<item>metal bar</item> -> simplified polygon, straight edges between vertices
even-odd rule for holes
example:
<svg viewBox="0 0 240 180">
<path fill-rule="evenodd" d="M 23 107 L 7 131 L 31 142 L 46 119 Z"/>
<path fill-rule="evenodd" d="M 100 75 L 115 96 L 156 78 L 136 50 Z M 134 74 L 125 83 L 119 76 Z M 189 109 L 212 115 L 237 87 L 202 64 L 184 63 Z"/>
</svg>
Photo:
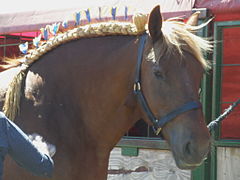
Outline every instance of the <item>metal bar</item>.
<svg viewBox="0 0 240 180">
<path fill-rule="evenodd" d="M 201 94 L 200 98 L 202 103 L 203 111 L 205 118 L 205 120 L 207 124 L 211 121 L 212 97 L 212 73 L 210 69 L 209 71 L 204 74 L 201 84 Z M 210 175 L 210 159 L 208 158 L 209 159 L 205 160 L 203 164 L 199 167 L 192 171 L 191 175 L 191 179 L 194 180 L 211 180 L 209 179 Z M 210 35 L 208 30 L 208 26 L 207 26 L 198 31 L 198 36 L 206 37 L 213 36 L 211 35 Z M 205 58 L 208 59 L 212 59 L 210 56 L 210 54 L 204 54 Z M 199 24 L 200 24 L 205 21 L 203 20 L 205 19 L 201 20 L 200 19 Z"/>
<path fill-rule="evenodd" d="M 240 147 L 240 140 L 220 140 L 212 142 L 214 143 L 214 146 L 221 147 Z"/>
<path fill-rule="evenodd" d="M 213 180 L 217 180 L 217 150 L 216 146 L 215 146 L 212 144 L 210 155 L 211 155 L 211 161 L 210 159 L 211 164 L 210 171 L 210 179 Z"/>
<path fill-rule="evenodd" d="M 240 64 L 223 64 L 221 65 L 222 67 L 227 66 L 240 66 Z"/>
<path fill-rule="evenodd" d="M 192 169 L 191 178 L 193 180 L 207 180 L 205 179 L 204 179 L 205 173 L 204 162 L 202 165 L 193 170 Z"/>
<path fill-rule="evenodd" d="M 201 96 L 201 100 L 203 108 L 203 112 L 205 117 L 205 120 L 207 124 L 211 121 L 211 113 L 212 98 L 211 100 L 212 94 L 212 73 L 208 72 L 205 72 L 205 75 L 204 73 L 201 85 L 202 92 Z M 208 27 L 206 27 L 201 30 L 198 35 L 203 37 L 207 37 L 209 36 Z M 205 58 L 207 59 L 211 59 L 209 54 L 204 54 Z"/>
<path fill-rule="evenodd" d="M 21 43 L 18 43 L 14 44 L 4 44 L 0 45 L 0 47 L 4 47 L 13 46 L 17 46 Z"/>
<path fill-rule="evenodd" d="M 230 28 L 234 28 L 231 26 L 235 26 L 240 27 L 240 21 L 222 21 L 218 22 L 215 22 L 215 23 L 217 27 L 221 27 L 228 28 L 227 26 L 230 26 Z"/>
<path fill-rule="evenodd" d="M 234 101 L 222 101 L 221 104 L 230 104 L 234 103 Z"/>
<path fill-rule="evenodd" d="M 220 65 L 222 64 L 222 57 L 223 43 L 218 43 L 214 45 L 214 55 L 213 53 L 214 62 L 215 62 L 213 66 L 213 98 L 212 103 L 213 101 L 212 110 L 212 119 L 215 119 L 220 115 L 221 111 L 221 88 L 222 75 L 221 70 L 222 70 Z M 217 41 L 221 40 L 223 39 L 222 35 L 223 37 L 222 27 L 218 27 L 218 22 L 216 23 L 215 21 L 214 26 L 214 40 Z M 212 134 L 214 139 L 218 139 L 220 135 L 220 132 L 218 127 Z"/>
<path fill-rule="evenodd" d="M 219 27 L 219 23 L 215 21 L 214 26 L 214 40 L 218 42 L 214 44 L 214 48 L 213 61 L 214 59 L 213 68 L 213 85 L 212 114 L 212 119 L 216 119 L 217 115 L 218 117 L 221 111 L 220 107 L 221 95 L 221 85 L 222 77 L 221 70 L 222 58 L 223 40 L 222 42 L 223 36 L 222 27 Z M 213 180 L 217 180 L 217 148 L 212 143 L 210 155 L 211 155 L 211 160 L 210 179 Z M 218 139 L 220 135 L 219 134 L 219 128 L 217 128 L 213 130 L 211 134 L 214 140 Z"/>
<path fill-rule="evenodd" d="M 3 55 L 5 58 L 6 54 L 6 46 L 3 46 Z M 6 35 L 4 38 L 4 44 L 6 44 Z"/>
<path fill-rule="evenodd" d="M 170 148 L 166 141 L 161 139 L 155 138 L 143 138 L 145 139 L 139 138 L 122 138 L 117 144 L 116 146 L 119 147 L 133 147 L 149 149 L 155 149 L 170 150 Z"/>
<path fill-rule="evenodd" d="M 210 72 L 206 72 L 203 77 L 202 86 L 202 92 L 203 92 L 202 96 L 203 112 L 205 116 L 205 121 L 207 124 L 211 121 L 212 109 L 212 78 L 213 78 L 211 70 L 208 71 Z M 208 157 L 200 167 L 195 171 L 197 173 L 192 172 L 192 180 L 210 180 L 210 176 L 211 162 L 210 156 L 208 156 Z M 202 35 L 203 37 L 207 37 L 212 36 L 208 30 L 208 26 L 204 28 L 203 27 Z M 212 55 L 208 54 L 205 54 L 205 58 L 210 60 L 211 58 L 212 60 Z M 211 64 L 213 64 L 212 61 Z"/>
<path fill-rule="evenodd" d="M 6 47 L 13 46 L 17 46 L 21 44 L 20 42 L 18 43 L 10 44 L 6 44 L 6 42 L 3 43 L 5 44 L 1 44 L 0 47 Z M 28 44 L 33 44 L 32 41 L 29 41 Z"/>
</svg>

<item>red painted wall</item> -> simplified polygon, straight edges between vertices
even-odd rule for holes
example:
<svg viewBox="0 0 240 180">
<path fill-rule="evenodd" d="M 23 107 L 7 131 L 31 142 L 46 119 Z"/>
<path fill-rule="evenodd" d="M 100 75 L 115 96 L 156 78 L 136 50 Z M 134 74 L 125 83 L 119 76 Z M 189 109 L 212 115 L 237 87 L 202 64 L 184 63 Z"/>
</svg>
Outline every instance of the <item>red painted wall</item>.
<svg viewBox="0 0 240 180">
<path fill-rule="evenodd" d="M 232 102 L 236 101 L 240 96 L 240 27 L 235 27 L 233 28 L 228 28 L 224 29 L 223 36 L 223 56 L 222 79 L 222 110 L 226 109 L 231 103 Z M 227 139 L 240 139 L 240 104 L 227 118 L 222 124 L 222 126 L 221 137 Z"/>
</svg>

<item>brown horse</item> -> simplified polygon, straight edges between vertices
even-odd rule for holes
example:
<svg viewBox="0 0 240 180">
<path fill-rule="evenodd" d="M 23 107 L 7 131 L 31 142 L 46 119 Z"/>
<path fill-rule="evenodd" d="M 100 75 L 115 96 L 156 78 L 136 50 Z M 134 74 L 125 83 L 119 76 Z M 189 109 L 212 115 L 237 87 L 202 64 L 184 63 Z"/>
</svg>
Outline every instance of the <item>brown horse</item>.
<svg viewBox="0 0 240 180">
<path fill-rule="evenodd" d="M 169 21 L 163 22 L 160 12 L 159 5 L 150 12 L 148 23 L 148 34 L 139 36 L 132 35 L 128 36 L 120 35 L 89 38 L 84 38 L 73 40 L 61 45 L 40 57 L 41 58 L 29 67 L 23 83 L 25 88 L 23 89 L 20 106 L 21 110 L 15 121 L 27 134 L 35 132 L 40 134 L 57 147 L 57 151 L 54 157 L 55 165 L 55 170 L 52 180 L 102 180 L 107 178 L 107 173 L 109 153 L 124 134 L 138 119 L 143 118 L 150 124 L 162 129 L 162 134 L 169 144 L 177 164 L 181 169 L 191 169 L 199 166 L 208 153 L 209 147 L 209 133 L 204 121 L 202 110 L 199 106 L 198 91 L 202 75 L 207 65 L 201 53 L 202 50 L 208 50 L 210 46 L 208 42 L 189 32 L 195 28 L 190 23 L 186 24 L 181 22 Z M 5 166 L 4 180 L 24 180 L 43 179 L 32 175 L 20 168 L 13 162 L 8 160 Z M 5 71 L 0 74 L 1 90 L 1 97 L 3 101 L 6 88 L 14 75 L 18 70 L 18 66 Z M 197 16 L 192 16 L 189 22 L 194 22 Z M 143 60 L 138 66 L 137 59 Z M 156 117 L 153 121 L 152 116 Z"/>
</svg>

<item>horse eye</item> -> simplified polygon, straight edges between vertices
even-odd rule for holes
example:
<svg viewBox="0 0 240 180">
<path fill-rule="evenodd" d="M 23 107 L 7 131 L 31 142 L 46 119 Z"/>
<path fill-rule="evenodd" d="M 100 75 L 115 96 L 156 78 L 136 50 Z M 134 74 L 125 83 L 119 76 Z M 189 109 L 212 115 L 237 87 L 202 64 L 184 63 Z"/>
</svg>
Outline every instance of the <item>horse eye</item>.
<svg viewBox="0 0 240 180">
<path fill-rule="evenodd" d="M 154 71 L 154 75 L 158 78 L 163 78 L 163 73 L 158 70 L 156 71 Z"/>
<path fill-rule="evenodd" d="M 155 64 L 152 69 L 154 76 L 159 79 L 164 79 L 164 73 L 162 69 L 161 70 L 161 66 L 160 68 L 158 64 Z"/>
</svg>

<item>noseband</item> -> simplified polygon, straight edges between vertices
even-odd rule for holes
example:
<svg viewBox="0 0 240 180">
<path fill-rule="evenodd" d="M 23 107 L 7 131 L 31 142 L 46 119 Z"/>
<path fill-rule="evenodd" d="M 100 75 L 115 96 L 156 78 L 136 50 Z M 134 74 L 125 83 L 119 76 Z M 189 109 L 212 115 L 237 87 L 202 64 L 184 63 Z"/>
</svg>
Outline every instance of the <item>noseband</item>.
<svg viewBox="0 0 240 180">
<path fill-rule="evenodd" d="M 145 97 L 142 91 L 141 84 L 141 66 L 143 57 L 143 53 L 146 40 L 147 36 L 147 34 L 142 34 L 144 35 L 140 36 L 140 40 L 138 49 L 138 53 L 137 62 L 135 79 L 134 88 L 134 93 L 137 97 L 138 101 L 140 104 L 143 110 L 147 115 L 149 119 L 153 125 L 153 129 L 156 135 L 158 135 L 163 127 L 169 122 L 175 118 L 179 115 L 187 111 L 189 111 L 195 109 L 201 108 L 201 106 L 200 102 L 196 101 L 191 101 L 172 111 L 164 116 L 160 119 L 157 119 L 152 112 L 149 107 Z"/>
</svg>

